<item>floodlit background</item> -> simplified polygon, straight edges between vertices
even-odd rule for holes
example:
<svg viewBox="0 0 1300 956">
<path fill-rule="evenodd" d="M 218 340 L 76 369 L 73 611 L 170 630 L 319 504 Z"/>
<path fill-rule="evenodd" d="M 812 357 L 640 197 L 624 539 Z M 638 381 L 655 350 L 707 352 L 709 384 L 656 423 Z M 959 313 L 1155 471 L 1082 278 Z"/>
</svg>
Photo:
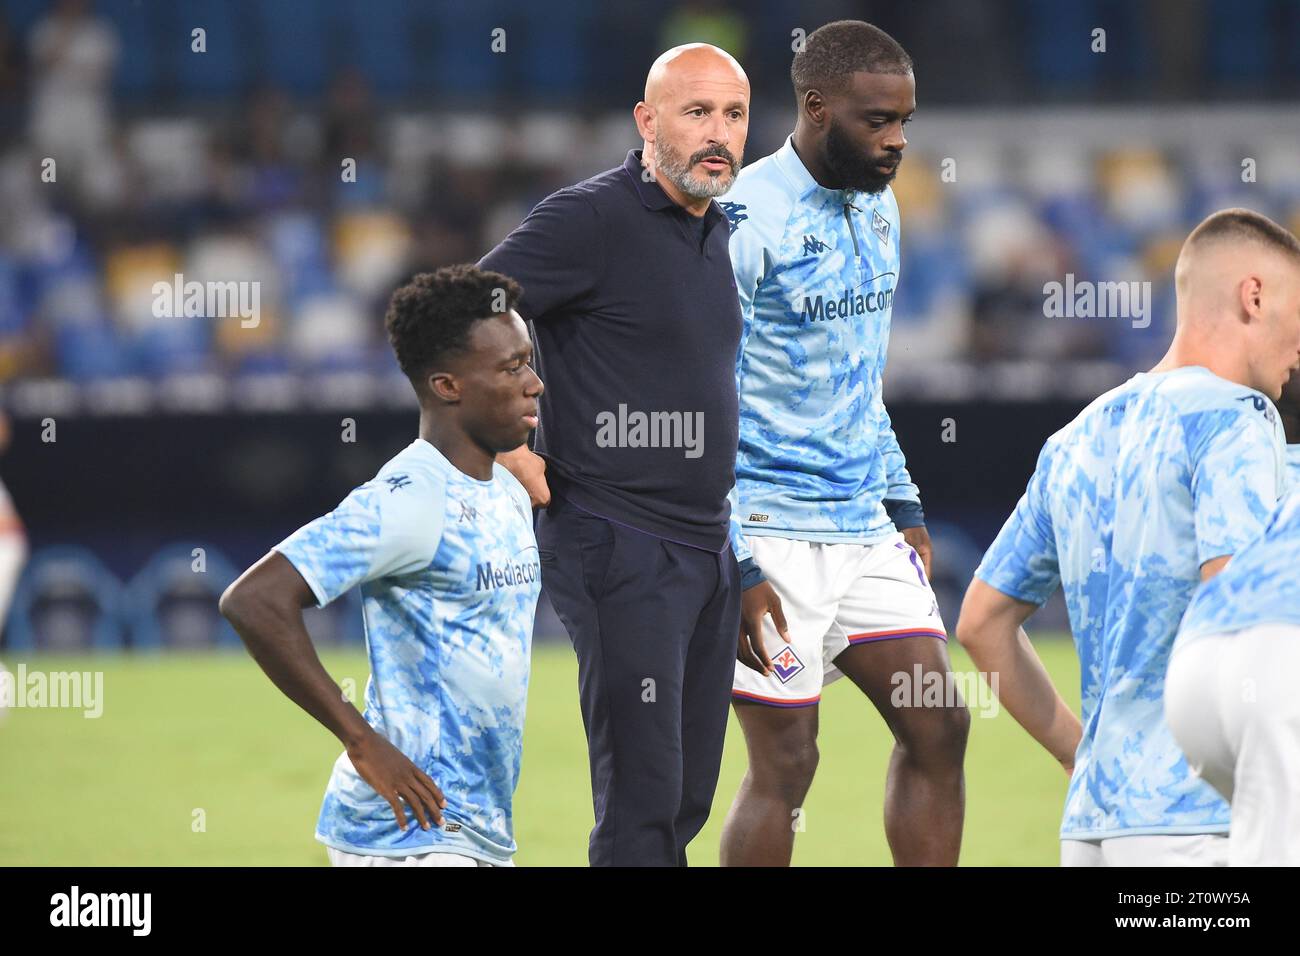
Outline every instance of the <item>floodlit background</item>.
<svg viewBox="0 0 1300 956">
<path fill-rule="evenodd" d="M 293 529 L 328 509 L 415 434 L 415 402 L 382 337 L 382 310 L 390 291 L 412 273 L 482 256 L 552 190 L 617 164 L 637 142 L 631 112 L 653 57 L 678 42 L 711 40 L 737 56 L 754 84 L 748 162 L 777 149 L 794 122 L 788 67 L 796 38 L 835 18 L 865 18 L 894 34 L 916 61 L 918 111 L 895 190 L 902 212 L 903 258 L 885 395 L 931 521 L 940 601 L 950 624 L 975 564 L 1022 490 L 1042 441 L 1089 400 L 1159 358 L 1172 328 L 1172 264 L 1186 231 L 1213 209 L 1243 204 L 1300 230 L 1300 2 L 1281 0 L 959 0 L 592 4 L 576 0 L 440 2 L 217 0 L 0 1 L 0 408 L 0 472 L 14 504 L 0 503 L 0 552 L 28 554 L 0 636 L 0 663 L 104 674 L 103 716 L 23 707 L 0 717 L 0 862 L 324 862 L 309 834 L 336 743 L 277 694 L 246 657 L 212 652 L 239 642 L 216 614 L 215 598 L 236 574 Z M 521 863 L 583 863 L 590 816 L 571 651 L 553 614 L 543 606 L 518 813 Z M 1006 716 L 973 722 L 966 863 L 1053 863 L 1064 779 Z M 796 862 L 887 863 L 879 817 L 887 732 L 864 700 L 836 687 L 827 697 L 822 765 Z M 154 282 L 185 279 L 257 283 L 259 319 L 154 316 Z M 1112 318 L 1048 317 L 1043 285 L 1069 277 L 1086 282 L 1150 282 L 1149 312 Z M 366 680 L 356 598 L 311 616 L 312 631 L 339 679 Z M 716 817 L 694 847 L 697 862 L 715 861 L 718 823 L 744 767 L 739 735 L 732 733 Z M 1077 695 L 1077 665 L 1065 640 L 1043 651 L 1060 682 Z M 1065 626 L 1058 603 L 1037 618 L 1039 635 Z"/>
</svg>

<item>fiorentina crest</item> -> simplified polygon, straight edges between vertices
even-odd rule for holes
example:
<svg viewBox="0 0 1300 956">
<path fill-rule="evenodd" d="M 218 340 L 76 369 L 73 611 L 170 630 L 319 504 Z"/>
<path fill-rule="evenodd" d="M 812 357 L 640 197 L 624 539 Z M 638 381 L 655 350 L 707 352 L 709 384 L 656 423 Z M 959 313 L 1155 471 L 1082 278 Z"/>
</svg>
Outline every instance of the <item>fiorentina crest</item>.
<svg viewBox="0 0 1300 956">
<path fill-rule="evenodd" d="M 795 653 L 793 649 L 788 646 L 782 649 L 781 653 L 772 658 L 773 668 L 777 676 L 784 685 L 797 674 L 804 669 L 804 665 Z"/>
</svg>

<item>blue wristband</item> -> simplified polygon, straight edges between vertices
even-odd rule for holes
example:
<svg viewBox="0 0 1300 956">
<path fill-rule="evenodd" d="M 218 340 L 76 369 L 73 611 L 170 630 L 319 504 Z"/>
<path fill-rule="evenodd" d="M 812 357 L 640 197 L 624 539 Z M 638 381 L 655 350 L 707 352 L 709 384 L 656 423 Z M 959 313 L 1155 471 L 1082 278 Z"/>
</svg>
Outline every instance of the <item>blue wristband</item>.
<svg viewBox="0 0 1300 956">
<path fill-rule="evenodd" d="M 910 528 L 924 526 L 925 522 L 923 509 L 919 502 L 893 499 L 884 499 L 883 504 L 890 518 L 897 530 L 902 531 Z"/>
<path fill-rule="evenodd" d="M 741 574 L 741 583 L 742 591 L 746 590 L 766 580 L 761 570 L 752 557 L 744 560 L 739 563 Z"/>
</svg>

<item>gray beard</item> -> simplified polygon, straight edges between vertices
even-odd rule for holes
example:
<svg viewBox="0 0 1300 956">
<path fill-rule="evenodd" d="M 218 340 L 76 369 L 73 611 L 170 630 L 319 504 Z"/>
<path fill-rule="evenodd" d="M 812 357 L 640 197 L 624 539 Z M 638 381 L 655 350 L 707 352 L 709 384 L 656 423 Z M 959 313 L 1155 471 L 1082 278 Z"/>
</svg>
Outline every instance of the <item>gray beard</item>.
<svg viewBox="0 0 1300 956">
<path fill-rule="evenodd" d="M 686 196 L 695 199 L 706 199 L 715 198 L 726 193 L 734 183 L 735 177 L 722 174 L 715 176 L 709 175 L 702 181 L 692 176 L 691 169 L 676 150 L 656 139 L 654 146 L 655 175 L 667 180 Z"/>
</svg>

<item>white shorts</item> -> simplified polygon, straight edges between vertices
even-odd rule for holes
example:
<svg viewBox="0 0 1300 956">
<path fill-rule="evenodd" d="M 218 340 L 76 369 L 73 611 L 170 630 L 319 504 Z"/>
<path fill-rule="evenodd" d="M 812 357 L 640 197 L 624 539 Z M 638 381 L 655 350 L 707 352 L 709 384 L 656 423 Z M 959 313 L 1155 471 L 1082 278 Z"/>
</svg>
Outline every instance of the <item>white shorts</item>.
<svg viewBox="0 0 1300 956">
<path fill-rule="evenodd" d="M 432 852 L 402 857 L 396 857 L 373 855 L 358 855 L 327 846 L 326 849 L 331 865 L 335 867 L 460 867 L 493 866 L 489 863 L 463 854 L 441 852 Z"/>
<path fill-rule="evenodd" d="M 1228 864 L 1300 866 L 1300 717 L 1300 698 L 1295 689 L 1295 676 L 1300 670 L 1300 626 L 1270 623 L 1232 633 L 1203 636 L 1177 648 L 1171 659 L 1165 685 L 1165 717 L 1192 770 L 1229 800 L 1232 809 Z"/>
<path fill-rule="evenodd" d="M 1114 837 L 1097 840 L 1061 840 L 1061 867 L 1123 867 L 1226 866 L 1228 862 L 1228 834 L 1192 834 L 1188 835 L 1151 835 Z"/>
<path fill-rule="evenodd" d="M 818 703 L 823 686 L 842 676 L 832 661 L 850 645 L 915 636 L 948 639 L 936 601 L 917 554 L 898 532 L 874 545 L 820 543 L 770 536 L 748 537 L 755 560 L 780 597 L 790 636 L 789 645 L 779 636 L 769 615 L 763 621 L 764 646 L 775 667 L 772 676 L 765 676 L 736 661 L 732 699 L 783 707 L 809 706 Z"/>
</svg>

